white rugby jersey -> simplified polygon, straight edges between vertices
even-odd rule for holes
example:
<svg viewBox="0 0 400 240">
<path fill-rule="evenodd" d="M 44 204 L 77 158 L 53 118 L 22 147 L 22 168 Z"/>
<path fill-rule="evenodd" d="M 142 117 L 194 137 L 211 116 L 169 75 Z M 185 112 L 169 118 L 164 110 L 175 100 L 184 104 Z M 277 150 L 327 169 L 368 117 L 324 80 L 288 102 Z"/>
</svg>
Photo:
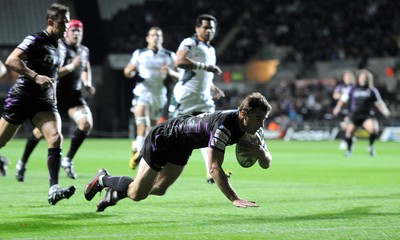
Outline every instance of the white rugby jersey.
<svg viewBox="0 0 400 240">
<path fill-rule="evenodd" d="M 134 94 L 136 94 L 135 91 L 142 91 L 144 88 L 152 92 L 158 93 L 159 92 L 161 93 L 165 87 L 163 82 L 167 75 L 168 74 L 160 72 L 160 68 L 165 65 L 169 66 L 171 68 L 175 68 L 176 54 L 170 51 L 163 48 L 159 49 L 156 53 L 152 50 L 147 48 L 138 49 L 133 52 L 130 62 L 130 64 L 136 64 L 138 72 L 141 77 L 146 80 L 137 84 L 134 90 Z"/>
<path fill-rule="evenodd" d="M 180 74 L 179 81 L 174 91 L 174 95 L 179 103 L 180 95 L 191 94 L 202 95 L 202 99 L 207 99 L 212 98 L 210 91 L 210 88 L 213 84 L 214 73 L 203 70 L 189 69 L 179 69 Z M 216 55 L 215 48 L 211 45 L 205 43 L 201 41 L 195 36 L 184 39 L 177 50 L 183 50 L 188 51 L 188 57 L 194 61 L 204 63 L 208 65 L 216 65 Z"/>
</svg>

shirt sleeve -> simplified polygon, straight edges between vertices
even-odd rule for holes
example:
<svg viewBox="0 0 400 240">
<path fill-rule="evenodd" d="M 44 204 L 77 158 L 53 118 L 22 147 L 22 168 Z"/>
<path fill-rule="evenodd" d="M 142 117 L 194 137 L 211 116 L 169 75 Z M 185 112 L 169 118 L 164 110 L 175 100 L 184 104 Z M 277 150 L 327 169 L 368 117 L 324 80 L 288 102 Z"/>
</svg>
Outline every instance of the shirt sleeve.
<svg viewBox="0 0 400 240">
<path fill-rule="evenodd" d="M 185 38 L 187 39 L 184 39 L 181 43 L 178 48 L 178 52 L 180 50 L 189 51 L 195 46 L 195 42 L 194 40 L 190 38 Z"/>
<path fill-rule="evenodd" d="M 227 128 L 222 125 L 215 130 L 215 132 L 214 130 L 209 143 L 209 147 L 219 151 L 224 152 L 226 147 L 230 141 L 231 137 L 231 132 Z"/>
<path fill-rule="evenodd" d="M 382 98 L 379 92 L 376 88 L 373 88 L 371 89 L 373 94 L 373 98 L 374 102 L 382 101 Z"/>
<path fill-rule="evenodd" d="M 131 59 L 130 60 L 130 64 L 138 65 L 139 61 L 139 52 L 140 52 L 139 50 L 135 50 L 132 55 Z"/>
<path fill-rule="evenodd" d="M 30 35 L 28 36 L 16 47 L 20 49 L 28 55 L 29 53 L 30 52 L 31 52 L 33 44 L 34 44 L 35 38 L 34 36 Z"/>
</svg>

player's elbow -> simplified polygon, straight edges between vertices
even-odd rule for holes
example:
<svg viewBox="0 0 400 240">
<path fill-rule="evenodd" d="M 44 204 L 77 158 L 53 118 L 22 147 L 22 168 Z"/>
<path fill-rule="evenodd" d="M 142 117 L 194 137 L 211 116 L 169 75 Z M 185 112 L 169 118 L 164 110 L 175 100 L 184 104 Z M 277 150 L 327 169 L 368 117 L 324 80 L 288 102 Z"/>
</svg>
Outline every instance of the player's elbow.
<svg viewBox="0 0 400 240">
<path fill-rule="evenodd" d="M 186 69 L 190 69 L 191 68 L 190 65 L 191 67 L 191 62 L 186 59 L 186 57 L 178 57 L 175 63 L 175 67 L 180 68 Z"/>
<path fill-rule="evenodd" d="M 222 166 L 215 165 L 217 166 L 212 165 L 211 166 L 208 172 L 211 177 L 215 179 L 216 178 L 218 178 L 218 173 L 223 172 L 222 168 L 220 167 Z"/>
<path fill-rule="evenodd" d="M 211 176 L 215 175 L 217 171 L 217 169 L 215 167 L 211 166 L 208 171 L 208 174 Z"/>
<path fill-rule="evenodd" d="M 130 65 L 130 64 L 126 66 L 123 71 L 125 77 L 128 78 L 133 78 L 136 74 L 136 67 L 134 65 Z"/>
<path fill-rule="evenodd" d="M 9 56 L 4 63 L 6 67 L 7 67 L 14 70 L 15 68 L 16 70 L 15 63 L 17 61 L 19 60 L 14 57 L 10 56 Z"/>
<path fill-rule="evenodd" d="M 187 68 L 187 64 L 184 63 L 186 62 L 181 61 L 177 61 L 175 65 L 177 68 L 182 68 L 186 69 Z"/>
<path fill-rule="evenodd" d="M 130 71 L 126 70 L 124 72 L 124 76 L 127 78 L 132 78 L 132 73 Z"/>
</svg>

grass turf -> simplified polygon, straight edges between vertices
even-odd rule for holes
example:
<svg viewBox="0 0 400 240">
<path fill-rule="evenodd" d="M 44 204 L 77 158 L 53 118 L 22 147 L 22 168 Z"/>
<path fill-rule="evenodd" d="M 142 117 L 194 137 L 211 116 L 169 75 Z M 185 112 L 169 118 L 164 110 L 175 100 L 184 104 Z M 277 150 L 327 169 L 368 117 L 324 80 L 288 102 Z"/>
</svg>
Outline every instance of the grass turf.
<svg viewBox="0 0 400 240">
<path fill-rule="evenodd" d="M 60 173 L 60 184 L 63 188 L 68 185 L 76 185 L 77 193 L 68 200 L 62 200 L 55 206 L 50 206 L 47 202 L 48 186 L 46 160 L 46 144 L 42 141 L 32 155 L 24 183 L 17 182 L 15 178 L 15 163 L 20 156 L 25 143 L 25 139 L 14 139 L 0 152 L 12 160 L 7 177 L 0 177 L 0 239 L 208 239 L 400 239 L 400 163 L 399 158 L 400 152 L 399 143 L 376 143 L 377 156 L 373 158 L 369 157 L 366 150 L 367 141 L 358 140 L 352 158 L 345 158 L 343 151 L 338 150 L 339 142 L 295 142 L 267 141 L 274 158 L 271 169 L 263 170 L 256 165 L 248 169 L 241 168 L 236 162 L 233 147 L 228 148 L 223 169 L 234 171 L 230 182 L 242 198 L 256 201 L 261 207 L 244 209 L 236 208 L 225 198 L 216 185 L 206 184 L 204 163 L 198 150 L 194 152 L 183 174 L 164 197 L 151 196 L 146 200 L 137 203 L 126 199 L 102 213 L 95 213 L 95 207 L 100 197 L 96 196 L 90 203 L 83 198 L 83 188 L 101 167 L 107 168 L 111 175 L 126 175 L 134 177 L 135 171 L 128 169 L 130 139 L 88 139 L 78 153 L 75 162 L 75 168 L 78 174 L 78 180 L 68 179 L 62 169 Z M 69 140 L 65 140 L 64 149 L 69 148 Z"/>
</svg>

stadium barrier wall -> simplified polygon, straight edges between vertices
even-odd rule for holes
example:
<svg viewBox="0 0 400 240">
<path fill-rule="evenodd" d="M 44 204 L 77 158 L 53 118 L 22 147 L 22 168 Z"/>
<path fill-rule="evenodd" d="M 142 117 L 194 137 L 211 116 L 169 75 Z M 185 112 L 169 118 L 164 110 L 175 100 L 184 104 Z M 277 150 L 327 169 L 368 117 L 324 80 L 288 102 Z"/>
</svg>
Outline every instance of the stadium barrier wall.
<svg viewBox="0 0 400 240">
<path fill-rule="evenodd" d="M 381 137 L 380 135 L 380 140 L 383 142 L 392 141 L 396 142 L 400 142 L 400 127 L 385 127 L 382 132 Z"/>
</svg>

